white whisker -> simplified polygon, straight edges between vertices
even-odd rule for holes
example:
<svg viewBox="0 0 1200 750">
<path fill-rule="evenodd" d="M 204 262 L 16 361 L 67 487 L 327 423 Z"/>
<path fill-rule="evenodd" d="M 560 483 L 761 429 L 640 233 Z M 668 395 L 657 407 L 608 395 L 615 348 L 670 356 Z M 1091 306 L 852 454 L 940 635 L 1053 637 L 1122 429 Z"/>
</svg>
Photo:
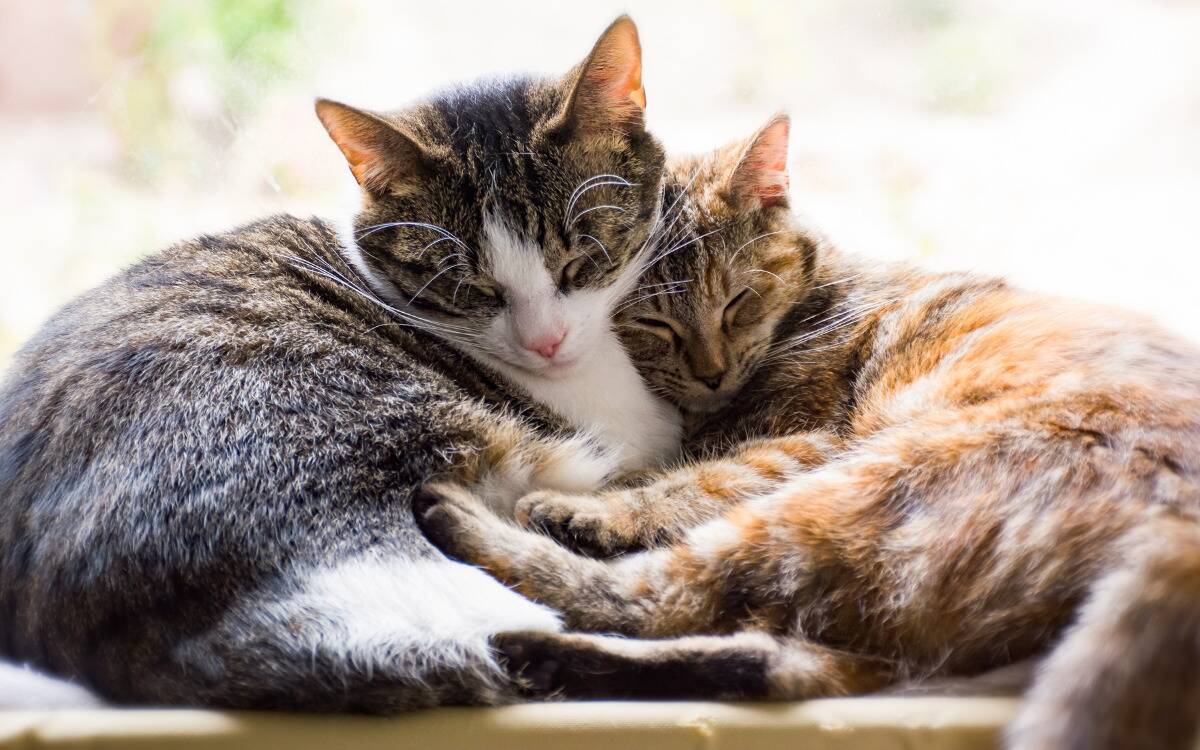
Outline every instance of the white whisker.
<svg viewBox="0 0 1200 750">
<path fill-rule="evenodd" d="M 596 210 L 607 209 L 615 210 L 621 213 L 625 212 L 624 208 L 619 206 L 608 204 L 601 204 L 581 211 L 573 218 L 567 228 L 568 228 L 580 219 L 584 215 Z"/>
<path fill-rule="evenodd" d="M 456 268 L 465 267 L 466 264 L 458 263 L 446 267 L 439 271 L 430 278 L 425 283 L 412 297 L 408 302 L 411 306 L 415 301 L 437 278 L 451 270 Z"/>
<path fill-rule="evenodd" d="M 891 300 L 871 301 L 852 307 L 829 312 L 813 329 L 773 344 L 769 353 L 763 358 L 762 363 L 770 363 L 779 361 L 790 355 L 802 355 L 810 352 L 821 351 L 841 345 L 842 341 L 835 341 L 825 345 L 797 351 L 806 344 L 817 339 L 833 335 L 851 328 L 875 312 L 890 304 Z"/>
<path fill-rule="evenodd" d="M 590 190 L 604 186 L 633 187 L 637 185 L 614 175 L 602 175 L 596 177 L 615 177 L 615 179 L 602 179 L 580 187 L 572 194 L 564 211 L 564 228 L 571 227 L 582 213 L 572 218 L 571 214 L 578 201 Z M 595 177 L 588 180 L 595 180 Z"/>
<path fill-rule="evenodd" d="M 580 236 L 581 239 L 589 239 L 599 246 L 606 258 L 611 264 L 612 259 L 607 249 L 601 241 L 594 236 L 585 234 Z"/>
<path fill-rule="evenodd" d="M 757 236 L 747 241 L 737 248 L 731 257 L 729 262 L 732 263 L 738 256 L 742 250 L 751 244 L 765 238 L 782 233 L 782 230 L 765 233 Z"/>
<path fill-rule="evenodd" d="M 711 235 L 715 234 L 724 230 L 724 227 L 720 227 L 686 241 L 676 245 L 661 253 L 650 262 L 649 267 L 653 266 L 667 257 L 676 252 Z"/>
<path fill-rule="evenodd" d="M 761 273 L 769 275 L 773 277 L 782 283 L 785 283 L 783 279 L 776 274 L 772 272 L 762 269 L 750 269 L 742 273 L 742 275 L 757 273 Z"/>
<path fill-rule="evenodd" d="M 613 313 L 614 316 L 635 305 L 658 296 L 666 296 L 684 293 L 686 289 L 668 289 L 640 296 L 621 304 Z"/>
<path fill-rule="evenodd" d="M 813 291 L 860 278 L 864 273 L 858 273 L 846 277 L 828 282 L 814 287 L 810 287 L 808 291 Z"/>
<path fill-rule="evenodd" d="M 314 252 L 314 261 L 287 255 L 280 256 L 295 266 L 309 271 L 345 288 L 383 310 L 401 319 L 405 326 L 428 331 L 454 340 L 466 340 L 478 334 L 474 332 L 454 325 L 431 320 L 396 308 L 379 299 L 374 293 L 348 279 L 336 269 Z"/>
<path fill-rule="evenodd" d="M 688 279 L 676 280 L 653 284 L 640 285 L 635 291 L 635 292 L 663 286 L 684 285 L 690 283 L 694 280 L 690 278 Z"/>
</svg>

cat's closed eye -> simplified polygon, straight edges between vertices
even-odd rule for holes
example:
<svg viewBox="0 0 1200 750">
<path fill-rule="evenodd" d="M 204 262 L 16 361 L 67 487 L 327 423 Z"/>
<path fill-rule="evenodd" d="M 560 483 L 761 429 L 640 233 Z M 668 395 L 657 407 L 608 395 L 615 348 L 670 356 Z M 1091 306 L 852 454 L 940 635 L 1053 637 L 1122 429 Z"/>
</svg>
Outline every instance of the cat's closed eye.
<svg viewBox="0 0 1200 750">
<path fill-rule="evenodd" d="M 659 318 L 651 317 L 636 317 L 633 321 L 643 328 L 672 344 L 680 342 L 682 338 L 674 326 L 667 321 Z"/>
<path fill-rule="evenodd" d="M 565 290 L 573 286 L 579 273 L 582 268 L 585 261 L 589 260 L 588 256 L 581 255 L 568 262 L 563 268 L 560 276 L 559 283 L 560 289 Z"/>
<path fill-rule="evenodd" d="M 733 297 L 723 310 L 722 317 L 722 325 L 726 333 L 740 322 L 738 314 L 743 307 L 743 303 L 746 301 L 753 290 L 747 287 Z"/>
<path fill-rule="evenodd" d="M 471 286 L 471 290 L 482 297 L 484 304 L 495 305 L 499 305 L 504 303 L 504 299 L 502 291 L 497 288 L 484 284 L 475 284 Z"/>
</svg>

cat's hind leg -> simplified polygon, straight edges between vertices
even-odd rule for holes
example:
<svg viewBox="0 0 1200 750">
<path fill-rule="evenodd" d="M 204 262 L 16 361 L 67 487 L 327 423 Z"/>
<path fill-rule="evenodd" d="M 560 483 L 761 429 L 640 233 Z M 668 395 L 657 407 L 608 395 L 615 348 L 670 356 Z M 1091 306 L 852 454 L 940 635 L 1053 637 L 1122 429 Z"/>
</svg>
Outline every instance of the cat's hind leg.
<svg viewBox="0 0 1200 750">
<path fill-rule="evenodd" d="M 505 668 L 530 698 L 560 697 L 569 699 L 788 700 L 859 694 L 883 688 L 893 679 L 890 667 L 881 661 L 829 649 L 800 639 L 779 638 L 759 631 L 720 636 L 697 636 L 659 640 L 634 639 L 592 634 L 523 631 L 496 635 L 491 642 Z"/>
</svg>

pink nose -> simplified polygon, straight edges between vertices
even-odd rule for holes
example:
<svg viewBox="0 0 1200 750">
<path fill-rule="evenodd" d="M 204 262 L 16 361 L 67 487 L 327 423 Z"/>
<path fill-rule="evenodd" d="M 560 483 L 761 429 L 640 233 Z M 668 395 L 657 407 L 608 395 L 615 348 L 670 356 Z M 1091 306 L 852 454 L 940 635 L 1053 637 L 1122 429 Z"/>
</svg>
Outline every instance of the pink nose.
<svg viewBox="0 0 1200 750">
<path fill-rule="evenodd" d="M 547 359 L 552 359 L 555 355 L 559 348 L 565 338 L 565 331 L 556 333 L 543 335 L 525 344 L 527 349 L 536 353 Z"/>
</svg>

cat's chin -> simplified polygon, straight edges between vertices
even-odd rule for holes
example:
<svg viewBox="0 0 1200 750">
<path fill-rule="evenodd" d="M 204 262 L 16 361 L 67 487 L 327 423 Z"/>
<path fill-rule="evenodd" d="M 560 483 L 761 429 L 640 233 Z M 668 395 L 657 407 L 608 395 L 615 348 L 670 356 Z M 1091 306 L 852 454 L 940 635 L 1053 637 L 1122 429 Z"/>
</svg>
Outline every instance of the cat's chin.
<svg viewBox="0 0 1200 750">
<path fill-rule="evenodd" d="M 581 359 L 577 358 L 560 362 L 552 362 L 545 365 L 539 369 L 531 372 L 533 374 L 550 379 L 559 379 L 567 377 L 578 371 Z"/>
<path fill-rule="evenodd" d="M 732 398 L 725 396 L 719 396 L 715 397 L 702 399 L 687 399 L 680 402 L 680 409 L 686 413 L 701 416 L 705 416 L 720 411 L 731 403 Z"/>
<path fill-rule="evenodd" d="M 554 380 L 566 378 L 578 371 L 584 358 L 577 357 L 548 363 L 542 362 L 534 364 L 504 360 L 508 365 L 517 369 L 530 376 Z"/>
</svg>

